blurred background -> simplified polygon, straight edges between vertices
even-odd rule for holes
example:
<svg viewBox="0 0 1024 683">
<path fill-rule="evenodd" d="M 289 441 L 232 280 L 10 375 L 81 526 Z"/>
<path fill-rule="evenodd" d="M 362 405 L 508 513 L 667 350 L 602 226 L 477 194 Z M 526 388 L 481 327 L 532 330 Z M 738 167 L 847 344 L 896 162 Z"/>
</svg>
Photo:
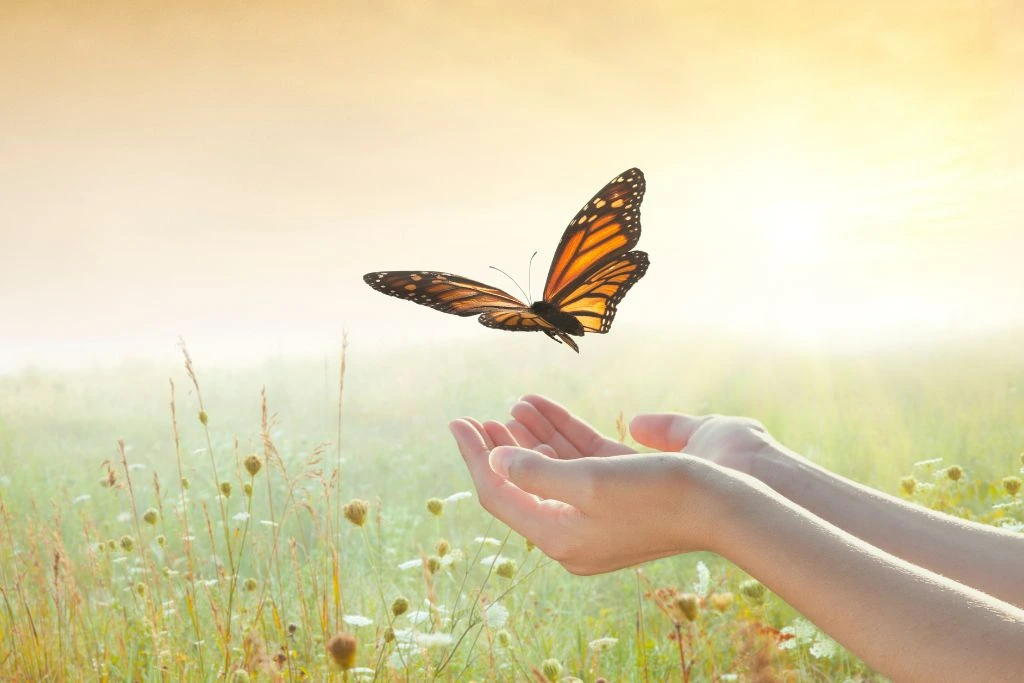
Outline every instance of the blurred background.
<svg viewBox="0 0 1024 683">
<path fill-rule="evenodd" d="M 1024 41 L 1024 5 L 1011 0 L 700 2 L 478 2 L 337 0 L 333 2 L 5 2 L 0 10 L 0 371 L 33 366 L 77 367 L 140 358 L 175 358 L 179 334 L 207 362 L 248 362 L 283 354 L 331 354 L 348 328 L 354 349 L 396 348 L 461 339 L 502 347 L 519 344 L 564 361 L 566 350 L 540 337 L 523 340 L 379 294 L 361 282 L 367 270 L 442 269 L 518 291 L 489 265 L 501 267 L 527 288 L 527 263 L 535 249 L 531 288 L 538 297 L 552 252 L 568 220 L 608 179 L 634 165 L 648 176 L 640 248 L 651 253 L 651 270 L 623 302 L 610 337 L 587 336 L 581 350 L 667 334 L 696 340 L 727 335 L 794 348 L 855 348 L 928 343 L 1024 326 Z"/>
</svg>

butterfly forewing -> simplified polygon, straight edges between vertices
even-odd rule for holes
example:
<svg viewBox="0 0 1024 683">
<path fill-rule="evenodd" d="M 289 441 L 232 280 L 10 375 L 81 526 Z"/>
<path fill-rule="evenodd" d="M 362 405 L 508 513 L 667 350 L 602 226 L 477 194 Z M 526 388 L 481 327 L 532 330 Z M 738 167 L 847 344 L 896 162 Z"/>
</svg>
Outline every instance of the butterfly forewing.
<svg viewBox="0 0 1024 683">
<path fill-rule="evenodd" d="M 388 295 L 408 300 L 443 312 L 461 316 L 468 316 L 500 310 L 528 310 L 527 306 L 517 298 L 497 288 L 453 274 L 429 271 L 389 271 L 364 274 L 364 281 L 376 290 Z"/>
<path fill-rule="evenodd" d="M 649 263 L 647 254 L 640 251 L 632 251 L 600 267 L 580 283 L 575 283 L 561 292 L 553 303 L 557 305 L 560 311 L 577 317 L 586 332 L 605 333 L 609 331 L 619 303 L 632 286 L 645 274 Z"/>
<path fill-rule="evenodd" d="M 545 285 L 544 299 L 553 303 L 562 291 L 587 276 L 592 270 L 601 266 L 604 262 L 625 254 L 637 244 L 641 231 L 639 209 L 645 190 L 645 181 L 642 171 L 633 167 L 612 180 L 585 205 L 568 225 L 555 252 Z"/>
</svg>

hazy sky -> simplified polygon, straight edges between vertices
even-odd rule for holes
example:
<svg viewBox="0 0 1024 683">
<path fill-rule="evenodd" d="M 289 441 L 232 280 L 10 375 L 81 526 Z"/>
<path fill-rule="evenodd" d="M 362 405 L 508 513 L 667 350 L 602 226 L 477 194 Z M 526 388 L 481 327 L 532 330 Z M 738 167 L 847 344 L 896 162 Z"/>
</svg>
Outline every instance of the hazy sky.
<svg viewBox="0 0 1024 683">
<path fill-rule="evenodd" d="M 517 291 L 488 265 L 499 266 L 523 282 L 534 249 L 533 293 L 540 291 L 551 253 L 569 219 L 604 182 L 633 165 L 648 176 L 640 247 L 651 254 L 651 270 L 622 303 L 612 335 L 663 325 L 724 329 L 793 342 L 845 343 L 1024 324 L 1024 5 L 1014 0 L 643 2 L 341 1 L 331 2 L 34 2 L 0 5 L 0 369 L 24 363 L 78 363 L 170 353 L 179 334 L 214 358 L 324 348 L 347 326 L 356 343 L 374 345 L 447 335 L 503 337 L 473 322 L 381 296 L 361 282 L 363 272 L 387 269 L 445 269 Z"/>
</svg>

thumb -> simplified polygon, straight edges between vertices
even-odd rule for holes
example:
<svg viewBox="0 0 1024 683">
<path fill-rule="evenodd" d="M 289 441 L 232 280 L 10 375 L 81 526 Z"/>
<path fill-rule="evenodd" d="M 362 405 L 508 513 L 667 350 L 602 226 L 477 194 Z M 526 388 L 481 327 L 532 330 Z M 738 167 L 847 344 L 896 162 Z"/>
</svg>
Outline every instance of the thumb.
<svg viewBox="0 0 1024 683">
<path fill-rule="evenodd" d="M 680 414 L 668 413 L 660 414 L 641 414 L 634 417 L 630 424 L 630 432 L 634 439 L 641 444 L 660 451 L 682 451 L 687 445 L 692 435 L 703 422 L 703 418 Z"/>
<path fill-rule="evenodd" d="M 503 445 L 492 450 L 489 457 L 491 468 L 499 475 L 523 490 L 543 498 L 571 502 L 574 485 L 578 488 L 579 478 L 573 476 L 573 466 L 577 462 L 555 459 L 533 450 Z"/>
</svg>

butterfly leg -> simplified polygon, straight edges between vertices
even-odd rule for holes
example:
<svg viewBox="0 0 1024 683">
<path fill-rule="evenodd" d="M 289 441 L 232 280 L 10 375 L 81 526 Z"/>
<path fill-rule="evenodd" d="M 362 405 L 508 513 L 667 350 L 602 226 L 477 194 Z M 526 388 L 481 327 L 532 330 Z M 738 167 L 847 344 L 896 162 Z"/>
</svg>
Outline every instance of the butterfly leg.
<svg viewBox="0 0 1024 683">
<path fill-rule="evenodd" d="M 560 331 L 544 330 L 545 334 L 560 344 L 564 342 L 567 345 L 577 353 L 579 353 L 579 346 L 567 335 Z"/>
</svg>

